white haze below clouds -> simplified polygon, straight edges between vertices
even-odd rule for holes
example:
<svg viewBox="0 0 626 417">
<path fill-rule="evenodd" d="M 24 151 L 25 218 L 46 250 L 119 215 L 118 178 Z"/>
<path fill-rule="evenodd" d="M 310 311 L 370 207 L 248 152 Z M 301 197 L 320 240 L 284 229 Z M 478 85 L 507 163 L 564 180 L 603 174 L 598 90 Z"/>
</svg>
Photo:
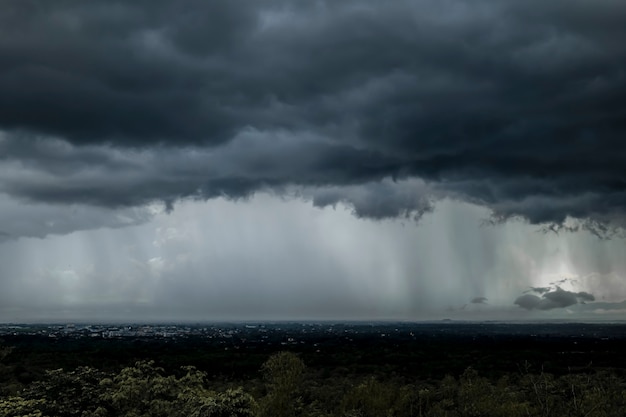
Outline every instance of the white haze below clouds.
<svg viewBox="0 0 626 417">
<path fill-rule="evenodd" d="M 476 319 L 613 318 L 624 316 L 617 303 L 626 298 L 624 240 L 600 240 L 587 233 L 545 234 L 520 221 L 496 226 L 483 226 L 488 210 L 468 204 L 445 200 L 417 223 L 412 221 L 359 219 L 344 205 L 317 209 L 308 200 L 279 198 L 268 194 L 258 194 L 246 201 L 221 200 L 179 202 L 170 214 L 151 206 L 153 218 L 135 226 L 81 231 L 39 239 L 25 238 L 0 242 L 3 290 L 0 296 L 0 320 L 6 322 L 72 320 L 96 321 L 121 320 L 191 320 L 406 319 L 410 320 L 451 318 Z M 565 290 L 591 292 L 602 305 L 594 310 L 593 304 L 548 311 L 526 311 L 512 304 L 530 286 L 544 286 L 563 277 L 578 280 L 562 285 Z M 487 297 L 486 304 L 470 304 L 475 297 Z"/>
</svg>

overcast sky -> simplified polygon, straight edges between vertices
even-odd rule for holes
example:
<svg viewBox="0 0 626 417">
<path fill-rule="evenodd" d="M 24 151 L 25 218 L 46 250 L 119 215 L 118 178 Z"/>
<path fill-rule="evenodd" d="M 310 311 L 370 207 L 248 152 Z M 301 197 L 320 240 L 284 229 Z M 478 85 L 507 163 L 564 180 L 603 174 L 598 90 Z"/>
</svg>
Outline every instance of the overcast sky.
<svg viewBox="0 0 626 417">
<path fill-rule="evenodd" d="M 626 6 L 624 0 L 393 0 L 129 1 L 63 1 L 8 0 L 0 3 L 0 321 L 92 320 L 435 319 L 626 319 Z"/>
</svg>

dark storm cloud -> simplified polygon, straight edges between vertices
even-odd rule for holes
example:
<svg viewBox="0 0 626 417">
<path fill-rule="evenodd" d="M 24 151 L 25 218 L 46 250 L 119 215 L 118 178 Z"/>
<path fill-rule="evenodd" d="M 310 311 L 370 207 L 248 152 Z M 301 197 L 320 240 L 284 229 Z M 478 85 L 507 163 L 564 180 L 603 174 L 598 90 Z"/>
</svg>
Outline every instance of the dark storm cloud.
<svg viewBox="0 0 626 417">
<path fill-rule="evenodd" d="M 526 293 L 530 291 L 532 291 L 540 294 L 544 294 L 550 291 L 551 289 L 551 287 L 530 287 L 530 289 L 524 292 Z"/>
<path fill-rule="evenodd" d="M 318 207 L 333 206 L 341 202 L 353 207 L 354 214 L 358 217 L 365 217 L 377 219 L 392 218 L 411 218 L 417 220 L 424 214 L 433 210 L 433 203 L 427 198 L 429 191 L 427 187 L 423 182 L 415 181 L 397 182 L 383 181 L 362 186 L 326 187 L 321 187 L 311 192 L 314 206 Z"/>
<path fill-rule="evenodd" d="M 587 292 L 581 292 L 577 293 L 578 298 L 582 301 L 595 301 L 595 297 L 591 294 Z"/>
<path fill-rule="evenodd" d="M 323 139 L 305 134 L 294 136 L 278 132 L 272 135 L 250 129 L 239 134 L 227 144 L 214 148 L 159 148 L 144 150 L 89 146 L 76 147 L 55 139 L 33 140 L 16 137 L 0 137 L 0 151 L 5 151 L 0 158 L 0 191 L 27 201 L 60 204 L 68 202 L 108 207 L 125 207 L 146 204 L 158 200 L 170 202 L 183 198 L 211 198 L 223 196 L 231 198 L 246 198 L 259 189 L 277 189 L 283 192 L 291 183 L 314 186 L 315 190 L 296 194 L 314 200 L 315 205 L 322 206 L 345 202 L 354 206 L 356 215 L 379 218 L 425 212 L 430 209 L 430 202 L 421 194 L 427 191 L 422 181 L 380 182 L 377 173 L 386 160 L 367 151 L 351 151 L 340 145 L 324 143 Z M 366 152 L 370 154 L 361 158 L 360 154 Z"/>
<path fill-rule="evenodd" d="M 150 211 L 144 208 L 127 208 L 115 210 L 99 207 L 90 207 L 76 204 L 71 206 L 66 206 L 42 203 L 26 205 L 19 201 L 0 198 L 0 210 L 2 221 L 0 225 L 0 242 L 21 237 L 33 237 L 42 238 L 51 234 L 65 234 L 80 230 L 86 230 L 104 227 L 111 228 L 120 228 L 144 223 L 152 217 Z"/>
<path fill-rule="evenodd" d="M 543 293 L 542 297 L 531 294 L 525 294 L 517 298 L 514 303 L 520 307 L 529 310 L 537 309 L 538 310 L 550 310 L 558 308 L 565 308 L 579 303 L 583 303 L 587 301 L 594 301 L 595 297 L 591 294 L 587 292 L 575 292 L 564 290 L 559 287 L 554 288 L 556 289 Z"/>
<path fill-rule="evenodd" d="M 626 145 L 626 67 L 626 3 L 620 0 L 582 1 L 438 1 L 356 2 L 224 1 L 202 2 L 131 1 L 51 2 L 26 0 L 3 3 L 0 13 L 0 126 L 6 137 L 0 140 L 0 191 L 18 198 L 49 203 L 75 202 L 109 207 L 132 206 L 160 199 L 170 204 L 180 198 L 245 197 L 262 188 L 282 189 L 293 185 L 313 188 L 304 193 L 320 206 L 345 202 L 359 215 L 379 218 L 428 212 L 434 200 L 451 197 L 490 207 L 495 222 L 521 216 L 533 223 L 553 223 L 553 230 L 585 228 L 599 235 L 609 235 L 626 223 Z M 412 193 L 390 181 L 417 177 L 421 185 Z M 575 225 L 566 224 L 567 216 L 581 220 Z"/>
<path fill-rule="evenodd" d="M 541 298 L 535 295 L 531 294 L 524 294 L 516 299 L 514 303 L 520 307 L 529 310 L 536 308 L 541 301 Z"/>
</svg>

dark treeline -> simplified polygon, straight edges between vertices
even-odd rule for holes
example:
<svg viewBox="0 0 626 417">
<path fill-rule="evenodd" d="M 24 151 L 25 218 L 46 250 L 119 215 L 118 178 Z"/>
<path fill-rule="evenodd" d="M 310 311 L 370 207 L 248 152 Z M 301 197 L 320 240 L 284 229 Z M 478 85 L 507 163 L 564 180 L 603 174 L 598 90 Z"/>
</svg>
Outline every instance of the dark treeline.
<svg viewBox="0 0 626 417">
<path fill-rule="evenodd" d="M 609 340 L 593 337 L 552 337 L 539 339 L 527 337 L 460 336 L 417 340 L 372 335 L 354 338 L 329 337 L 292 345 L 280 343 L 244 344 L 232 340 L 230 346 L 195 338 L 167 340 L 69 338 L 54 340 L 43 337 L 18 335 L 5 337 L 0 349 L 0 416 L 260 416 L 590 416 L 626 416 L 626 379 L 622 353 L 625 346 L 622 339 Z"/>
</svg>

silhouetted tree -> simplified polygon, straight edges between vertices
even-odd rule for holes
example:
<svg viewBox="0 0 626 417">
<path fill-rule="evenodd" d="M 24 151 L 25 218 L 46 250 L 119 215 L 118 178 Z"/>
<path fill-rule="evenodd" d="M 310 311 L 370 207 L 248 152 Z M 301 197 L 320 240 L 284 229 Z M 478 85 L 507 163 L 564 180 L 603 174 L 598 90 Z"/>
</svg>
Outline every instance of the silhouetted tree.
<svg viewBox="0 0 626 417">
<path fill-rule="evenodd" d="M 262 404 L 262 414 L 267 416 L 288 417 L 295 415 L 296 411 L 302 406 L 299 392 L 305 368 L 304 362 L 296 355 L 290 352 L 280 352 L 271 356 L 262 366 L 262 372 L 268 388 L 268 393 Z"/>
</svg>

